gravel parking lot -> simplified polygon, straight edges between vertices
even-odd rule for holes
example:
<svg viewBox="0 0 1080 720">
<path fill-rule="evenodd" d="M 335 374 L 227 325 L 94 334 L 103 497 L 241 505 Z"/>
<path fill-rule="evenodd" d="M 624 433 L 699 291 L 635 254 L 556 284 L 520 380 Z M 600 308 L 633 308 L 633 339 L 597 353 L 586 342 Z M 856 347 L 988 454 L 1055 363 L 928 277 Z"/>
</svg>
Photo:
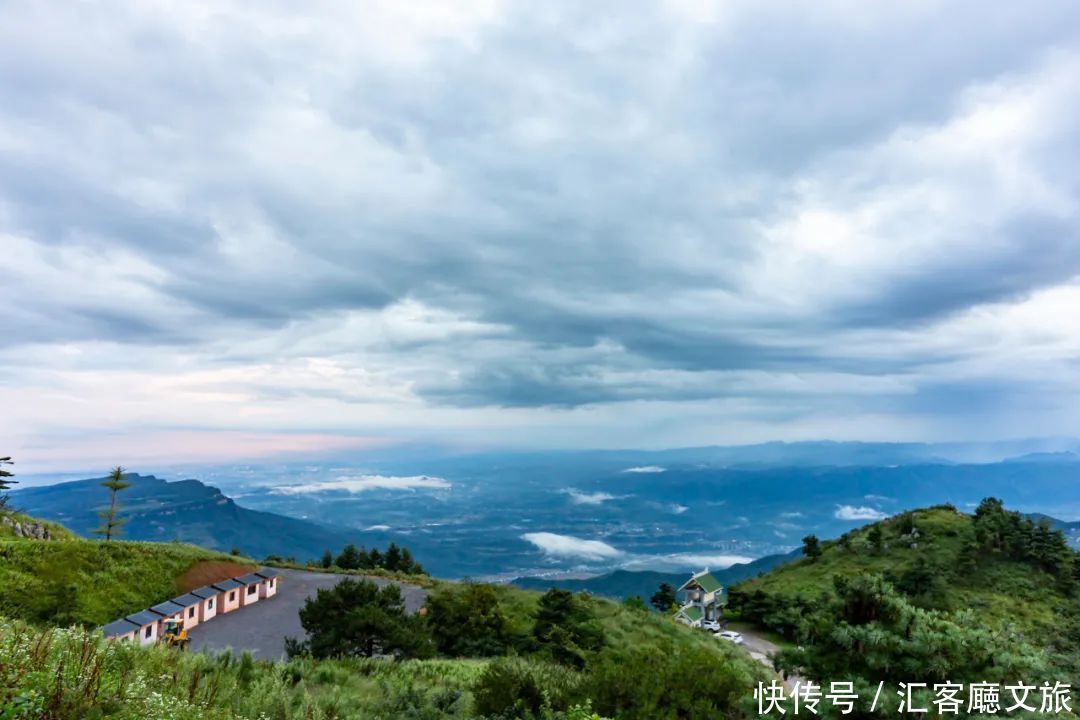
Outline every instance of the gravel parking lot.
<svg viewBox="0 0 1080 720">
<path fill-rule="evenodd" d="M 277 660 L 285 656 L 285 637 L 304 638 L 305 634 L 299 622 L 298 612 L 307 597 L 315 595 L 317 588 L 331 588 L 347 576 L 294 570 L 282 570 L 278 594 L 271 598 L 263 599 L 252 605 L 214 618 L 189 630 L 192 651 L 249 650 L 256 659 Z M 407 611 L 414 614 L 426 601 L 426 590 L 415 586 L 400 584 Z M 379 578 L 368 578 L 381 586 L 387 584 L 386 580 Z"/>
</svg>

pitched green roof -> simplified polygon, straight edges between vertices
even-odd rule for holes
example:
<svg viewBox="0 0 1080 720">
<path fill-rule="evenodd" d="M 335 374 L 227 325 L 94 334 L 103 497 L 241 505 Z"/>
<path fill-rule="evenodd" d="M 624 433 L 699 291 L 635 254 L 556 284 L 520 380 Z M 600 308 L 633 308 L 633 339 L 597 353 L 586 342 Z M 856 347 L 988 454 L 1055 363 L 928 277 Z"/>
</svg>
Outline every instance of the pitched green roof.
<svg viewBox="0 0 1080 720">
<path fill-rule="evenodd" d="M 697 581 L 706 592 L 715 592 L 721 590 L 723 586 L 711 573 L 707 573 L 698 577 Z"/>
<path fill-rule="evenodd" d="M 701 619 L 703 615 L 701 608 L 696 606 L 691 605 L 680 609 L 679 614 L 683 615 L 693 622 L 695 622 Z"/>
<path fill-rule="evenodd" d="M 716 592 L 722 589 L 722 584 L 714 577 L 709 573 L 705 573 L 693 577 L 685 583 L 679 590 L 683 590 L 698 584 L 705 592 Z"/>
</svg>

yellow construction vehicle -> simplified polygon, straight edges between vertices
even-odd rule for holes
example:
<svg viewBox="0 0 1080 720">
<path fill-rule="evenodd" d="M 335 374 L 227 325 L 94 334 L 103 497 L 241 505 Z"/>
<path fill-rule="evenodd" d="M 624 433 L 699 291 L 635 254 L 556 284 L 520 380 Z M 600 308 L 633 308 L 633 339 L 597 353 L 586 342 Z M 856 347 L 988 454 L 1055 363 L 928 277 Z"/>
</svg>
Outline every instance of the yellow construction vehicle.
<svg viewBox="0 0 1080 720">
<path fill-rule="evenodd" d="M 187 631 L 182 621 L 172 620 L 167 620 L 164 626 L 163 640 L 168 647 L 174 647 L 187 651 L 190 639 L 187 634 Z"/>
</svg>

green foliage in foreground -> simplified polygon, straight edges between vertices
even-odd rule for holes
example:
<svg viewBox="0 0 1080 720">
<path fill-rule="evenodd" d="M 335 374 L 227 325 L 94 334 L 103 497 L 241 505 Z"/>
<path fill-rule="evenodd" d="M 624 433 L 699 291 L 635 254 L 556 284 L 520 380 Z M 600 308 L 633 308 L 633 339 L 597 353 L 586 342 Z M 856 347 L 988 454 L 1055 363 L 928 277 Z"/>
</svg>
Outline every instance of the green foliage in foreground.
<svg viewBox="0 0 1080 720">
<path fill-rule="evenodd" d="M 740 718 L 753 716 L 745 697 L 757 677 L 741 658 L 709 652 L 708 645 L 670 643 L 625 650 L 604 649 L 591 672 L 581 673 L 566 667 L 522 658 L 502 658 L 494 661 L 462 660 L 296 659 L 283 663 L 254 662 L 248 654 L 240 657 L 184 653 L 158 646 L 141 648 L 125 643 L 108 643 L 95 634 L 78 629 L 39 630 L 18 622 L 0 620 L 0 718 L 7 720 L 165 720 L 344 720 L 348 718 L 377 718 L 385 720 L 435 720 L 445 718 L 541 718 L 545 720 L 599 720 L 600 716 L 627 718 Z"/>
<path fill-rule="evenodd" d="M 206 560 L 236 560 L 226 556 L 192 546 L 175 543 L 163 544 L 119 541 L 105 542 L 76 539 L 43 541 L 0 539 L 0 615 L 34 622 L 58 625 L 76 624 L 98 626 L 178 595 L 176 579 L 198 562 Z"/>
<path fill-rule="evenodd" d="M 255 661 L 248 656 L 189 654 L 161 647 L 139 648 L 126 643 L 108 643 L 95 634 L 77 629 L 40 631 L 20 623 L 0 619 L 0 718 L 7 720 L 83 720 L 90 718 L 133 720 L 342 720 L 349 718 L 424 719 L 473 717 L 470 687 L 484 667 L 477 662 L 439 660 L 398 662 L 358 659 L 331 661 L 300 659 L 278 664 Z"/>
</svg>

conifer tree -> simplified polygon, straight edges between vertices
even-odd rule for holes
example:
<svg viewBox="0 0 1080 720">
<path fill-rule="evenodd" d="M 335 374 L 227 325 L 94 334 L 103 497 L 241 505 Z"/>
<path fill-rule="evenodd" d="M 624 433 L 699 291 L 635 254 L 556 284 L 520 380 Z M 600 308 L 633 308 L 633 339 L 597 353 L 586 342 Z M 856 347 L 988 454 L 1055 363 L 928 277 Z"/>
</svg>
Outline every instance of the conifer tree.
<svg viewBox="0 0 1080 720">
<path fill-rule="evenodd" d="M 8 491 L 13 484 L 17 484 L 17 481 L 6 479 L 13 477 L 13 474 L 2 466 L 13 464 L 10 456 L 5 457 L 0 457 L 0 509 L 6 508 L 9 498 Z"/>
<path fill-rule="evenodd" d="M 337 558 L 335 564 L 342 569 L 351 570 L 361 569 L 361 556 L 360 552 L 355 545 L 349 542 L 343 549 Z"/>
<path fill-rule="evenodd" d="M 388 547 L 384 560 L 384 567 L 390 571 L 397 571 L 401 569 L 401 562 L 402 558 L 400 548 L 393 542 L 391 542 Z"/>
<path fill-rule="evenodd" d="M 131 483 L 124 480 L 124 469 L 118 465 L 100 485 L 110 490 L 110 503 L 108 508 L 98 513 L 104 523 L 93 533 L 103 536 L 106 541 L 112 540 L 114 536 L 119 534 L 120 528 L 127 522 L 127 518 L 119 518 L 118 513 L 119 508 L 117 496 L 119 492 L 130 487 Z"/>
<path fill-rule="evenodd" d="M 677 595 L 675 589 L 668 583 L 665 582 L 660 584 L 657 592 L 652 595 L 650 599 L 650 604 L 660 612 L 665 613 L 669 611 L 677 602 Z"/>
</svg>

